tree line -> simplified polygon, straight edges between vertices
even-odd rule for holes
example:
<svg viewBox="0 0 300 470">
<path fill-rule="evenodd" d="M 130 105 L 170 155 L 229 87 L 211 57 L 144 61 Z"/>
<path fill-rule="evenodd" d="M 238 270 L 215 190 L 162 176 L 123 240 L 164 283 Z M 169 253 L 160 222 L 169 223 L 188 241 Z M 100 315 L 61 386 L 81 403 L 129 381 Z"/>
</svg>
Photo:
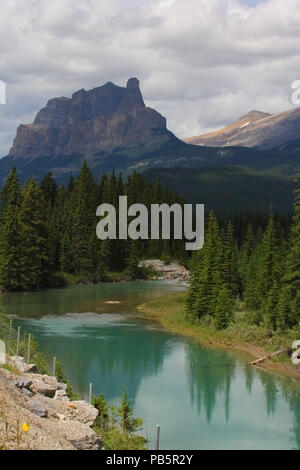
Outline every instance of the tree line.
<svg viewBox="0 0 300 470">
<path fill-rule="evenodd" d="M 207 213 L 204 249 L 195 254 L 191 263 L 191 281 L 187 301 L 187 315 L 193 322 L 206 319 L 213 322 L 218 329 L 225 329 L 233 319 L 236 302 L 238 298 L 243 301 L 247 309 L 251 312 L 251 323 L 256 324 L 263 324 L 273 331 L 287 329 L 299 324 L 300 314 L 300 178 L 298 178 L 298 188 L 295 194 L 295 210 L 291 225 L 287 223 L 288 218 L 279 218 L 274 216 L 271 211 L 266 224 L 258 222 L 257 218 L 249 217 L 247 228 L 245 229 L 246 218 L 239 219 L 234 225 L 231 220 L 225 225 L 220 225 L 212 212 Z"/>
<path fill-rule="evenodd" d="M 269 218 L 259 215 L 237 215 L 228 222 L 218 221 L 211 210 L 206 213 L 205 245 L 190 259 L 183 240 L 125 240 L 99 240 L 96 235 L 96 226 L 99 220 L 96 216 L 96 208 L 103 202 L 112 204 L 118 209 L 118 196 L 127 195 L 129 204 L 142 203 L 150 210 L 151 203 L 184 204 L 183 200 L 162 186 L 159 178 L 154 185 L 136 171 L 126 181 L 120 176 L 103 174 L 100 182 L 96 181 L 85 161 L 76 179 L 71 177 L 67 186 L 58 186 L 50 172 L 39 183 L 32 177 L 21 187 L 16 169 L 12 170 L 1 190 L 0 199 L 0 287 L 6 290 L 27 290 L 64 285 L 66 276 L 75 276 L 78 280 L 95 282 L 106 279 L 110 272 L 125 272 L 130 280 L 143 276 L 139 261 L 144 258 L 176 259 L 190 266 L 191 280 L 187 303 L 188 316 L 193 322 L 207 318 L 213 320 L 218 328 L 226 328 L 233 317 L 237 299 L 241 299 L 252 313 L 253 323 L 264 323 L 274 330 L 292 327 L 300 321 L 300 190 L 296 192 L 295 213 L 291 224 L 290 217 L 280 217 L 270 213 Z"/>
<path fill-rule="evenodd" d="M 118 209 L 118 196 L 127 195 L 129 205 L 136 203 L 144 203 L 149 210 L 151 203 L 183 204 L 182 199 L 163 188 L 159 178 L 154 185 L 137 173 L 133 173 L 125 183 L 121 176 L 117 177 L 113 171 L 110 175 L 104 174 L 100 182 L 96 181 L 85 161 L 76 179 L 71 177 L 67 186 L 58 186 L 50 172 L 39 183 L 33 178 L 28 179 L 22 188 L 19 182 L 17 171 L 13 168 L 1 190 L 0 201 L 0 287 L 6 290 L 28 290 L 61 285 L 64 281 L 63 273 L 76 276 L 80 279 L 92 281 L 104 280 L 107 273 L 125 271 L 130 278 L 140 277 L 139 258 L 181 258 L 185 256 L 184 245 L 181 240 L 110 240 L 100 241 L 96 235 L 96 226 L 100 219 L 96 217 L 96 208 L 104 202 L 112 204 Z"/>
</svg>

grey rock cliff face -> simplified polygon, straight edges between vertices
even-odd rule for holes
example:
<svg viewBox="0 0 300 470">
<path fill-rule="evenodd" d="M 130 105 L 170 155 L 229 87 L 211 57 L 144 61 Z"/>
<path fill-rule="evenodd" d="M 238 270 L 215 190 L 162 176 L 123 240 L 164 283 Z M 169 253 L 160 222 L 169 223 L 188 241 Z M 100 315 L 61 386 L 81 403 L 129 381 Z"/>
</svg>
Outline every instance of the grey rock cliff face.
<svg viewBox="0 0 300 470">
<path fill-rule="evenodd" d="M 33 124 L 19 126 L 14 142 L 9 154 L 13 158 L 26 158 L 68 156 L 75 154 L 79 154 L 87 158 L 103 151 L 108 152 L 116 148 L 133 146 L 145 143 L 163 142 L 169 140 L 170 134 L 166 127 L 166 119 L 154 110 L 145 106 L 139 86 L 139 81 L 135 78 L 129 78 L 126 88 L 117 86 L 110 82 L 88 91 L 82 89 L 73 94 L 71 98 L 56 98 L 49 100 L 46 106 L 38 112 Z"/>
</svg>

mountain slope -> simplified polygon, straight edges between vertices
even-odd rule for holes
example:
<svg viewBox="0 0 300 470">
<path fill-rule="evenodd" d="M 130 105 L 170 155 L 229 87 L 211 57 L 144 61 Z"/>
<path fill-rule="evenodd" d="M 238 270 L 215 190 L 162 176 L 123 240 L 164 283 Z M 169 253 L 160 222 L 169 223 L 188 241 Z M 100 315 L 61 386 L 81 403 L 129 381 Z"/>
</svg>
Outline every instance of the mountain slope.
<svg viewBox="0 0 300 470">
<path fill-rule="evenodd" d="M 272 175 L 266 171 L 257 171 L 246 167 L 228 167 L 192 168 L 152 169 L 145 171 L 144 176 L 153 182 L 160 176 L 163 185 L 184 198 L 190 203 L 204 203 L 207 208 L 213 209 L 217 216 L 224 218 L 240 213 L 261 214 L 268 214 L 271 205 L 275 214 L 291 214 L 293 210 L 293 192 L 296 184 L 290 179 Z"/>
<path fill-rule="evenodd" d="M 128 147 L 121 147 L 89 157 L 87 161 L 96 178 L 100 178 L 102 173 L 114 170 L 126 176 L 135 171 L 143 172 L 152 168 L 181 168 L 238 166 L 243 166 L 259 170 L 270 170 L 275 175 L 293 178 L 297 173 L 300 163 L 299 153 L 290 152 L 289 150 L 281 152 L 273 151 L 262 151 L 250 148 L 236 147 L 214 148 L 186 144 L 174 137 L 165 143 L 144 144 Z M 58 183 L 67 183 L 71 175 L 76 176 L 83 162 L 84 156 L 75 152 L 73 155 L 52 157 L 27 158 L 6 156 L 0 160 L 0 184 L 5 180 L 14 165 L 17 169 L 20 181 L 24 182 L 27 178 L 33 176 L 39 180 L 48 172 L 52 173 Z"/>
<path fill-rule="evenodd" d="M 266 150 L 279 147 L 289 142 L 299 140 L 300 134 L 300 107 L 281 113 L 272 115 L 263 113 L 256 111 L 252 111 L 239 119 L 235 122 L 217 131 L 207 134 L 185 139 L 187 143 L 205 146 L 213 146 L 218 147 L 235 146 L 254 147 L 259 149 Z"/>
<path fill-rule="evenodd" d="M 260 171 L 271 170 L 275 177 L 285 175 L 293 178 L 299 166 L 299 154 L 300 140 L 296 141 L 292 132 L 288 135 L 295 140 L 282 143 L 278 149 L 264 150 L 239 146 L 228 146 L 228 139 L 224 147 L 219 146 L 224 141 L 224 134 L 233 136 L 257 125 L 264 136 L 268 137 L 270 126 L 261 124 L 278 118 L 279 114 L 273 116 L 255 111 L 251 112 L 223 130 L 216 132 L 211 140 L 215 146 L 192 145 L 180 140 L 167 129 L 166 119 L 156 111 L 145 106 L 137 78 L 130 78 L 126 87 L 119 87 L 110 82 L 89 91 L 81 90 L 73 94 L 71 98 L 54 98 L 39 112 L 32 124 L 19 126 L 13 145 L 8 156 L 0 159 L 0 185 L 4 181 L 13 166 L 17 168 L 21 183 L 32 176 L 40 180 L 47 172 L 51 172 L 58 183 L 67 183 L 71 175 L 76 176 L 85 158 L 97 179 L 105 172 L 117 171 L 126 176 L 135 171 L 143 172 L 153 168 L 186 168 L 242 166 Z M 279 119 L 279 125 L 295 121 L 295 110 L 291 115 L 291 119 Z"/>
</svg>

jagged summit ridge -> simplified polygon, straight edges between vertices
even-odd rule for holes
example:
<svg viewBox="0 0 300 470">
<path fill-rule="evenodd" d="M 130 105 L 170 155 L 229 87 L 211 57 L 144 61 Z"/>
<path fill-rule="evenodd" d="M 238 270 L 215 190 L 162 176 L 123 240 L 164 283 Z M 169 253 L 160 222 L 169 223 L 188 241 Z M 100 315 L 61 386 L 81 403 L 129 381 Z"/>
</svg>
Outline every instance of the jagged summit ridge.
<svg viewBox="0 0 300 470">
<path fill-rule="evenodd" d="M 135 78 L 129 78 L 126 87 L 121 87 L 109 82 L 101 86 L 87 91 L 82 89 L 74 93 L 71 98 L 62 97 L 50 99 L 46 105 L 37 114 L 33 124 L 19 126 L 15 140 L 9 154 L 12 158 L 29 158 L 65 156 L 75 154 L 79 154 L 86 158 L 99 153 L 121 147 L 133 146 L 142 143 L 150 143 L 168 139 L 171 134 L 167 131 L 165 118 L 153 109 L 146 107 L 139 86 L 139 81 Z"/>
<path fill-rule="evenodd" d="M 72 98 L 67 98 L 63 97 L 50 99 L 45 108 L 39 111 L 34 121 L 34 124 L 46 125 L 50 126 L 57 127 L 68 121 L 68 118 L 77 119 L 81 121 L 92 119 L 96 117 L 110 114 L 120 110 L 131 110 L 145 107 L 142 95 L 139 86 L 139 81 L 135 78 L 129 78 L 126 88 L 120 87 L 110 82 L 108 82 L 102 86 L 86 91 L 84 88 L 72 94 Z"/>
</svg>

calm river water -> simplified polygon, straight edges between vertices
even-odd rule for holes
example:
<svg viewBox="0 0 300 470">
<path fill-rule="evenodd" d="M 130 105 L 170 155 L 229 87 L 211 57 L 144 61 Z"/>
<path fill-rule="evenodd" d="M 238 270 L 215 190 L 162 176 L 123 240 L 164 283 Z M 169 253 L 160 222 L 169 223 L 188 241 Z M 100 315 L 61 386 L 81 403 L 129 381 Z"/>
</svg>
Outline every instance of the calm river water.
<svg viewBox="0 0 300 470">
<path fill-rule="evenodd" d="M 28 293 L 13 293 L 1 294 L 2 308 L 5 313 L 16 315 L 14 325 L 34 334 L 42 351 L 51 359 L 54 355 L 61 361 L 74 388 L 82 398 L 87 398 L 89 383 L 93 383 L 93 394 L 103 392 L 110 403 L 118 402 L 124 384 L 134 407 L 135 415 L 144 418 L 144 434 L 150 438 L 149 448 L 154 448 L 156 423 L 161 425 L 161 449 L 300 449 L 300 387 L 291 380 L 279 378 L 271 374 L 247 366 L 248 356 L 234 352 L 222 352 L 205 348 L 188 338 L 165 331 L 155 322 L 139 318 L 135 308 L 139 304 L 179 289 L 175 283 L 163 281 L 142 281 L 104 284 Z M 105 303 L 112 301 L 121 302 L 117 304 Z"/>
</svg>

